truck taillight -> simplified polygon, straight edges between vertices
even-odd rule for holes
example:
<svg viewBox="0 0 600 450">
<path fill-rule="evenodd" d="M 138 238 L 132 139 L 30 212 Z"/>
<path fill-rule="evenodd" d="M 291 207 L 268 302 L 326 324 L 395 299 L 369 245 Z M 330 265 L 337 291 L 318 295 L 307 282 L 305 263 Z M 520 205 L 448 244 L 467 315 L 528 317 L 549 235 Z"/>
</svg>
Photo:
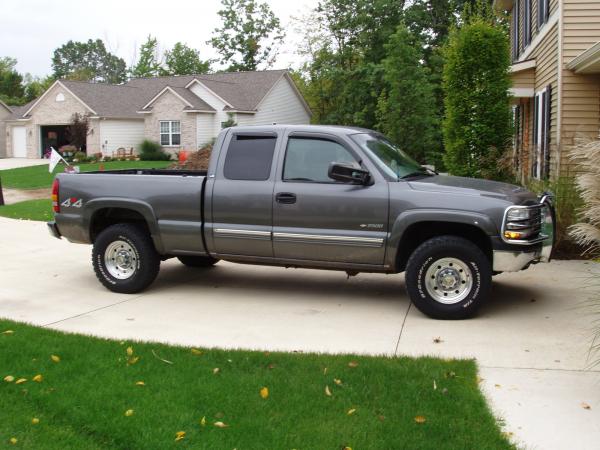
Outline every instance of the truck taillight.
<svg viewBox="0 0 600 450">
<path fill-rule="evenodd" d="M 59 183 L 58 179 L 55 179 L 52 184 L 51 195 L 52 204 L 53 210 L 56 214 L 60 212 L 59 197 Z"/>
</svg>

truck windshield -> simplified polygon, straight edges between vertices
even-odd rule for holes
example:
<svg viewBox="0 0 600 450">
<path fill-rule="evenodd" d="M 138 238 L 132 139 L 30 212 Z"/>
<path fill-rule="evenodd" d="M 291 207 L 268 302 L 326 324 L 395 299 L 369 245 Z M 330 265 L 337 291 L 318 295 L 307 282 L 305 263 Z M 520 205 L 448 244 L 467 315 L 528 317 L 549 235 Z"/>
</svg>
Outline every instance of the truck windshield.
<svg viewBox="0 0 600 450">
<path fill-rule="evenodd" d="M 425 176 L 429 175 L 426 169 L 415 161 L 403 151 L 382 136 L 366 133 L 361 133 L 350 136 L 366 152 L 367 152 L 380 168 L 384 170 L 387 174 L 396 179 L 407 178 L 413 176 Z"/>
</svg>

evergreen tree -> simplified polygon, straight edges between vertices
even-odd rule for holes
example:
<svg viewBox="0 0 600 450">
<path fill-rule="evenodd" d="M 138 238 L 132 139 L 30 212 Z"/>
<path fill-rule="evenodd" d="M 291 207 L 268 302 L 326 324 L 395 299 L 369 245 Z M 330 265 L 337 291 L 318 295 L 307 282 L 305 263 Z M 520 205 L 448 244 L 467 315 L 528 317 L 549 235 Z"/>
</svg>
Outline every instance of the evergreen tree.
<svg viewBox="0 0 600 450">
<path fill-rule="evenodd" d="M 444 53 L 446 60 L 443 76 L 443 84 L 446 112 L 443 128 L 446 153 L 444 158 L 447 168 L 455 175 L 501 179 L 507 176 L 498 163 L 510 143 L 512 132 L 509 102 L 509 89 L 511 85 L 508 69 L 510 65 L 509 46 L 507 35 L 500 26 L 495 26 L 487 8 L 476 14 L 469 13 L 465 22 L 461 27 L 453 29 Z"/>
<path fill-rule="evenodd" d="M 437 133 L 438 127 L 433 89 L 428 77 L 428 73 L 421 63 L 421 55 L 413 37 L 405 25 L 401 24 L 385 46 L 387 57 L 382 61 L 383 75 L 386 85 L 379 98 L 377 114 L 378 121 L 377 128 L 389 137 L 405 151 L 419 161 L 435 164 L 435 155 L 441 151 L 440 140 L 441 136 Z"/>
</svg>

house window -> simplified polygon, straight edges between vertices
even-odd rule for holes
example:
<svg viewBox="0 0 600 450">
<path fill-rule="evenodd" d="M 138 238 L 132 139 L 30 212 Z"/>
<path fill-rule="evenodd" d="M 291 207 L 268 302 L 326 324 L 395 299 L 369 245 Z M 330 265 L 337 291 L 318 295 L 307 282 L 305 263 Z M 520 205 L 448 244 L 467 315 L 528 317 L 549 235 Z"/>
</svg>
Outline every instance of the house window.
<svg viewBox="0 0 600 450">
<path fill-rule="evenodd" d="M 512 56 L 513 60 L 517 60 L 519 56 L 520 50 L 519 28 L 520 20 L 520 1 L 516 0 L 513 8 L 512 23 Z"/>
<path fill-rule="evenodd" d="M 531 27 L 532 20 L 531 15 L 531 4 L 532 0 L 524 0 L 524 7 L 523 30 L 523 42 L 525 48 L 531 43 L 532 32 Z"/>
<path fill-rule="evenodd" d="M 549 0 L 538 0 L 538 30 L 545 23 L 546 23 L 549 17 Z"/>
<path fill-rule="evenodd" d="M 552 90 L 550 84 L 546 88 L 536 93 L 534 101 L 534 127 L 533 140 L 534 146 L 532 166 L 532 176 L 538 179 L 546 179 L 549 175 L 551 128 L 551 114 Z"/>
<path fill-rule="evenodd" d="M 179 146 L 181 143 L 181 134 L 180 121 L 160 121 L 160 142 L 161 146 Z"/>
</svg>

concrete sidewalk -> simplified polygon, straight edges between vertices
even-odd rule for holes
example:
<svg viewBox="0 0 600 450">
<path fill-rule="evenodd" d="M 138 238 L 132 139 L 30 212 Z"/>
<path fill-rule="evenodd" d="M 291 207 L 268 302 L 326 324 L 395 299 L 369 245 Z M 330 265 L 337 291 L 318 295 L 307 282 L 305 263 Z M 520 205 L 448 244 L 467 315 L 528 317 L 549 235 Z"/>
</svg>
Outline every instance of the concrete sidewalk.
<svg viewBox="0 0 600 450">
<path fill-rule="evenodd" d="M 221 263 L 210 269 L 190 269 L 173 260 L 163 263 L 157 282 L 144 293 L 129 296 L 110 293 L 95 280 L 90 261 L 91 248 L 51 239 L 42 223 L 14 221 L 0 217 L 0 316 L 58 329 L 120 339 L 140 339 L 195 346 L 379 354 L 435 355 L 445 357 L 474 357 L 479 363 L 483 391 L 489 398 L 495 412 L 519 446 L 529 449 L 596 449 L 600 440 L 600 368 L 586 372 L 593 318 L 583 302 L 599 293 L 581 288 L 592 276 L 600 276 L 600 264 L 577 261 L 562 261 L 536 266 L 524 272 L 494 277 L 494 295 L 476 319 L 465 321 L 436 321 L 426 318 L 411 305 L 405 293 L 403 275 L 361 274 L 348 280 L 343 272 L 300 270 Z"/>
</svg>

